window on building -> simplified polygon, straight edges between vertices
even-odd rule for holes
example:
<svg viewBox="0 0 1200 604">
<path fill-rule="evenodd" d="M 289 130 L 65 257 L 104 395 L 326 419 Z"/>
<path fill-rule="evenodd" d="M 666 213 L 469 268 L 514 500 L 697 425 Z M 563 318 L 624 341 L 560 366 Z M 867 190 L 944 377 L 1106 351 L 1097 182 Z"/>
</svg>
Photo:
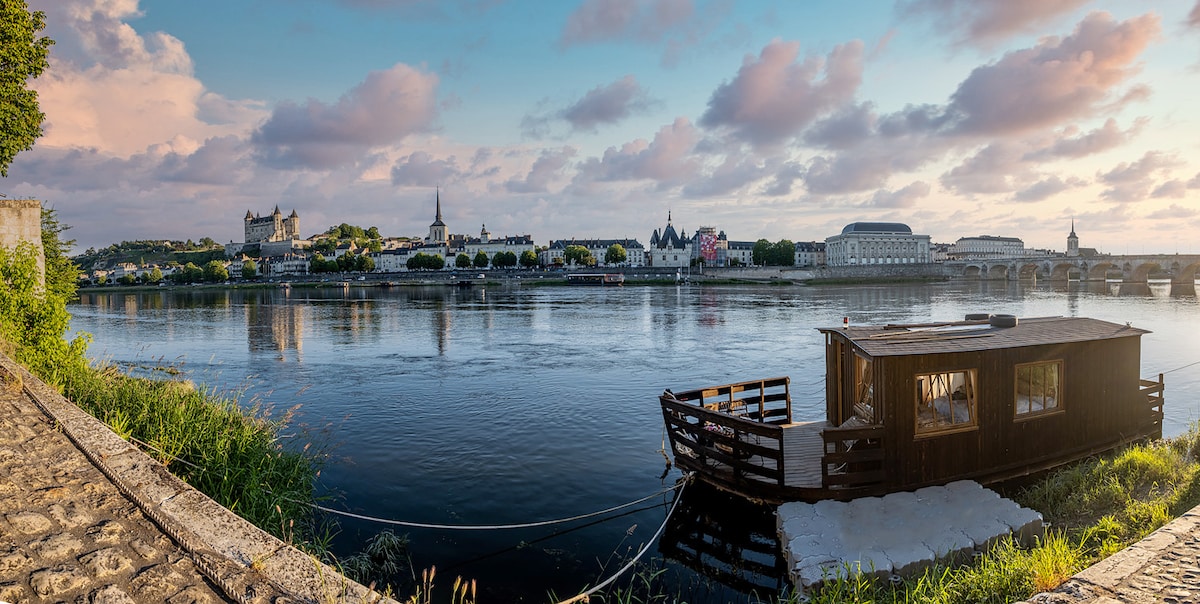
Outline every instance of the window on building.
<svg viewBox="0 0 1200 604">
<path fill-rule="evenodd" d="M 854 358 L 854 391 L 855 395 L 853 410 L 856 417 L 868 423 L 875 423 L 874 401 L 873 394 L 873 363 L 870 358 L 856 354 Z"/>
<path fill-rule="evenodd" d="M 1015 416 L 1019 418 L 1057 411 L 1062 408 L 1060 398 L 1062 374 L 1062 360 L 1017 365 L 1015 373 Z"/>
<path fill-rule="evenodd" d="M 957 431 L 974 428 L 977 424 L 976 370 L 968 370 L 921 374 L 916 374 L 916 431 L 917 435 Z"/>
</svg>

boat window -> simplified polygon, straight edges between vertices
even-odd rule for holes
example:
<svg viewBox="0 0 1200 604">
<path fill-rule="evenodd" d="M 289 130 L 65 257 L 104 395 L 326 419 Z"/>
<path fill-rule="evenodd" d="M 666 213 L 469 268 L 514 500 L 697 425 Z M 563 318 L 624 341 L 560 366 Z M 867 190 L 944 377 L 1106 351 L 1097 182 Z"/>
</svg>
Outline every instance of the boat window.
<svg viewBox="0 0 1200 604">
<path fill-rule="evenodd" d="M 854 377 L 855 381 L 853 415 L 868 423 L 875 423 L 873 377 L 873 362 L 871 358 L 855 354 Z"/>
<path fill-rule="evenodd" d="M 918 435 L 974 428 L 977 424 L 976 370 L 969 370 L 923 374 L 916 374 L 916 403 L 917 407 L 916 431 Z"/>
<path fill-rule="evenodd" d="M 1015 416 L 1019 418 L 1056 411 L 1062 407 L 1060 398 L 1062 374 L 1062 360 L 1024 364 L 1017 365 L 1015 375 Z"/>
</svg>

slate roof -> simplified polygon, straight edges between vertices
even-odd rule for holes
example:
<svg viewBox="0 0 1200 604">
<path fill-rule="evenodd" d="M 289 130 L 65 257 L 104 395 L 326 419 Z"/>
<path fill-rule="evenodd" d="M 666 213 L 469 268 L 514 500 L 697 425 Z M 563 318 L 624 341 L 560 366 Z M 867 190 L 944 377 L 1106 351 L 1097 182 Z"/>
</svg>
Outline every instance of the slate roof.
<svg viewBox="0 0 1200 604">
<path fill-rule="evenodd" d="M 985 321 L 968 321 L 911 325 L 855 326 L 844 328 L 820 328 L 820 332 L 833 332 L 842 333 L 867 354 L 873 357 L 965 352 L 1134 337 L 1150 332 L 1142 329 L 1095 319 L 1079 317 L 1042 317 L 1038 318 L 1020 318 L 1016 327 L 992 327 Z"/>
<path fill-rule="evenodd" d="M 853 233 L 891 233 L 912 234 L 912 230 L 909 226 L 902 223 L 874 222 L 855 222 L 847 225 L 842 229 L 842 234 Z"/>
</svg>

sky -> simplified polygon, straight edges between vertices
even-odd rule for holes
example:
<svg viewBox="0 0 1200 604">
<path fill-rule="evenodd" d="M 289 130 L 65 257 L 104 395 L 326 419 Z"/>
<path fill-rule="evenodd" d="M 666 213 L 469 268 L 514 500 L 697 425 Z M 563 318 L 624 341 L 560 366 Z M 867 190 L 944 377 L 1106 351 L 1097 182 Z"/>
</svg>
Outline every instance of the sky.
<svg viewBox="0 0 1200 604">
<path fill-rule="evenodd" d="M 70 226 L 77 250 L 137 239 L 242 241 L 244 214 L 297 210 L 305 237 L 341 223 L 377 227 L 386 236 L 425 236 L 440 193 L 444 220 L 453 234 L 532 235 L 536 243 L 573 238 L 634 238 L 646 244 L 655 229 L 715 227 L 733 240 L 823 240 L 855 221 L 901 222 L 940 243 L 977 235 L 1020 236 L 1028 247 L 1062 250 L 1073 219 L 1081 246 L 1115 254 L 1200 253 L 1200 0 L 900 0 L 889 2 L 681 0 L 27 0 L 48 16 L 45 34 L 54 39 L 48 71 L 32 82 L 46 116 L 43 138 L 12 162 L 0 194 L 40 199 Z"/>
</svg>

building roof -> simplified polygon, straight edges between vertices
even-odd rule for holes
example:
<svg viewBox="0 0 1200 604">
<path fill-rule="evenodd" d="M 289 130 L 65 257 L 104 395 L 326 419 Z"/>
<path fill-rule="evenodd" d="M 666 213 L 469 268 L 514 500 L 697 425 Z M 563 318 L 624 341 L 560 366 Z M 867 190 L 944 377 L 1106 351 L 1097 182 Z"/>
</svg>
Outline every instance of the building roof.
<svg viewBox="0 0 1200 604">
<path fill-rule="evenodd" d="M 1016 327 L 993 327 L 985 321 L 968 321 L 911 325 L 868 326 L 841 328 L 820 328 L 821 332 L 836 332 L 846 336 L 865 353 L 874 357 L 966 352 L 1135 337 L 1150 332 L 1146 330 L 1095 319 L 1078 317 L 1019 318 Z"/>
<path fill-rule="evenodd" d="M 911 228 L 907 225 L 900 223 L 874 222 L 855 222 L 847 225 L 842 229 L 842 234 L 855 233 L 891 233 L 912 234 Z"/>
<path fill-rule="evenodd" d="M 551 241 L 548 249 L 564 249 L 568 246 L 573 245 L 578 245 L 592 249 L 608 248 L 612 245 L 616 244 L 628 249 L 644 249 L 642 245 L 635 239 L 624 238 L 622 239 L 563 239 Z"/>
</svg>

